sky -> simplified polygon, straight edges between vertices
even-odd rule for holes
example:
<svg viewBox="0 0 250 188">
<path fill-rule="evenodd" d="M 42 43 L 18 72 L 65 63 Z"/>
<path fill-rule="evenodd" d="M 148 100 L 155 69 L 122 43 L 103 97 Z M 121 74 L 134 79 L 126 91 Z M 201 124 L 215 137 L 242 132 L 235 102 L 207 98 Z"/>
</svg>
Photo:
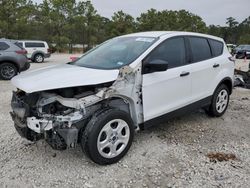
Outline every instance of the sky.
<svg viewBox="0 0 250 188">
<path fill-rule="evenodd" d="M 114 12 L 121 10 L 135 17 L 139 17 L 141 13 L 145 12 L 149 9 L 153 8 L 157 10 L 179 10 L 184 9 L 189 11 L 199 16 L 204 20 L 207 25 L 219 25 L 224 26 L 227 18 L 231 16 L 235 18 L 238 22 L 242 22 L 246 18 L 250 16 L 250 0 L 90 0 L 99 14 L 105 17 L 111 18 Z M 32 0 L 39 3 L 43 0 Z"/>
</svg>

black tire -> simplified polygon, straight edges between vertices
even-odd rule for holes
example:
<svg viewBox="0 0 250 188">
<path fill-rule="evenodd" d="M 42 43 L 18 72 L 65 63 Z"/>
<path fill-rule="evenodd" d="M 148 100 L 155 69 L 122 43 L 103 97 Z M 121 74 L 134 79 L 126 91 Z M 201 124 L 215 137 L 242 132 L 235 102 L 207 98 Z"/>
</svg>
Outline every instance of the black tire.
<svg viewBox="0 0 250 188">
<path fill-rule="evenodd" d="M 95 114 L 89 122 L 86 127 L 85 130 L 80 132 L 80 143 L 83 150 L 88 156 L 91 160 L 98 164 L 103 165 L 112 164 L 117 162 L 126 154 L 130 147 L 132 143 L 134 135 L 134 125 L 132 120 L 130 116 L 126 112 L 116 109 L 108 109 L 106 110 Z M 129 133 L 129 137 L 127 144 L 124 144 L 123 150 L 121 150 L 121 153 L 114 157 L 110 157 L 110 158 L 103 156 L 100 151 L 99 153 L 98 146 L 98 140 L 100 136 L 102 137 L 101 131 L 103 131 L 103 128 L 108 125 L 111 127 L 112 124 L 107 124 L 112 121 L 116 121 L 118 119 L 125 121 L 127 124 L 126 128 L 129 128 L 129 131 L 126 133 Z M 105 142 L 113 142 L 108 144 L 112 145 L 111 148 L 115 143 L 116 141 L 112 140 L 109 136 L 106 135 Z M 105 149 L 108 150 L 108 147 L 109 148 L 109 152 L 106 153 L 110 153 L 112 149 L 107 146 L 102 149 L 102 152 L 106 152 Z M 118 140 L 117 138 L 117 143 L 119 142 Z M 118 123 L 117 126 L 118 128 Z"/>
<path fill-rule="evenodd" d="M 37 63 L 43 63 L 44 62 L 44 58 L 43 54 L 36 54 L 34 57 L 34 61 Z"/>
<path fill-rule="evenodd" d="M 212 117 L 219 117 L 223 115 L 227 109 L 229 101 L 230 96 L 228 87 L 225 84 L 221 84 L 215 91 L 213 95 L 211 104 L 206 112 L 208 112 L 206 113 Z M 224 92 L 226 92 L 224 97 L 221 98 L 223 98 L 225 99 L 223 103 L 220 102 L 219 95 L 223 93 Z M 227 98 L 224 98 L 226 97 L 227 95 Z M 218 107 L 217 105 L 218 103 Z"/>
<path fill-rule="evenodd" d="M 11 63 L 4 63 L 0 64 L 0 79 L 6 80 L 10 80 L 11 79 L 15 76 L 17 75 L 18 71 L 16 67 L 16 66 Z"/>
</svg>

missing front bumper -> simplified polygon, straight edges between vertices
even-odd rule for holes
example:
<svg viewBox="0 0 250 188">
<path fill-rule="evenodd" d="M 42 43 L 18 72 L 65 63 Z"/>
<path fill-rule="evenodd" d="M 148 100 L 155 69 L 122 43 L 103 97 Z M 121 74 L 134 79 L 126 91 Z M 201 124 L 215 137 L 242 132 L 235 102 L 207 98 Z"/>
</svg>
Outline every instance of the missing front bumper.
<svg viewBox="0 0 250 188">
<path fill-rule="evenodd" d="M 30 141 L 37 141 L 43 138 L 43 135 L 39 134 L 38 134 L 30 129 L 25 125 L 27 124 L 23 122 L 12 112 L 10 113 L 12 118 L 14 122 L 14 126 L 16 130 L 21 137 L 25 138 Z"/>
</svg>

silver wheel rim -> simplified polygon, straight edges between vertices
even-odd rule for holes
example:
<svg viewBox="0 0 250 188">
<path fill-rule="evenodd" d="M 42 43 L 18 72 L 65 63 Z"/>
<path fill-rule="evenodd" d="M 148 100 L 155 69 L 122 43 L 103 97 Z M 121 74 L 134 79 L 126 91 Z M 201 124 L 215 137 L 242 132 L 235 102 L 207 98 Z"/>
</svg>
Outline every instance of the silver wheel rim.
<svg viewBox="0 0 250 188">
<path fill-rule="evenodd" d="M 36 61 L 38 62 L 42 62 L 43 61 L 43 57 L 41 55 L 37 55 L 39 56 L 36 56 Z"/>
<path fill-rule="evenodd" d="M 1 71 L 1 75 L 5 78 L 9 79 L 15 76 L 15 71 L 13 67 L 8 65 L 6 65 L 2 67 Z"/>
<path fill-rule="evenodd" d="M 216 102 L 216 108 L 217 112 L 221 113 L 226 109 L 228 101 L 228 92 L 224 89 L 222 90 L 221 90 L 217 97 Z"/>
<path fill-rule="evenodd" d="M 124 120 L 120 119 L 115 119 L 113 120 L 108 122 L 101 130 L 98 137 L 97 143 L 97 147 L 98 151 L 102 157 L 109 158 L 113 158 L 121 154 L 124 150 L 128 144 L 130 136 L 130 130 L 128 125 Z"/>
</svg>

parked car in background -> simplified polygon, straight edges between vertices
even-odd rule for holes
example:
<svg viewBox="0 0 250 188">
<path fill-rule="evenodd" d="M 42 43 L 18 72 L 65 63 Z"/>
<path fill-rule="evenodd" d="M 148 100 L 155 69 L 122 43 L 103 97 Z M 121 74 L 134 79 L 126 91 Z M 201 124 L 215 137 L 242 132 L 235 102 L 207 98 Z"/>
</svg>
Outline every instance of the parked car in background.
<svg viewBox="0 0 250 188">
<path fill-rule="evenodd" d="M 48 42 L 43 41 L 23 40 L 22 41 L 18 41 L 18 43 L 19 45 L 27 50 L 27 57 L 32 61 L 38 63 L 43 63 L 45 58 L 49 58 L 51 55 L 51 51 L 47 43 Z"/>
<path fill-rule="evenodd" d="M 21 47 L 16 43 L 11 41 L 12 40 L 4 39 L 0 39 L 0 79 L 9 80 L 19 73 L 20 72 L 29 69 L 30 65 L 28 61 L 28 59 L 26 55 L 27 53 L 27 51 Z"/>
<path fill-rule="evenodd" d="M 21 136 L 33 141 L 44 139 L 55 149 L 63 149 L 74 147 L 79 143 L 90 158 L 98 164 L 111 164 L 117 162 L 126 154 L 130 147 L 136 130 L 142 130 L 150 126 L 156 125 L 169 119 L 182 114 L 186 114 L 195 109 L 204 108 L 210 116 L 219 117 L 223 115 L 227 109 L 233 86 L 234 70 L 234 63 L 223 39 L 208 35 L 185 32 L 143 32 L 117 37 L 98 46 L 75 61 L 65 64 L 27 72 L 13 78 L 11 83 L 18 89 L 13 93 L 11 114 L 17 131 Z"/>
<path fill-rule="evenodd" d="M 236 59 L 242 59 L 246 57 L 248 60 L 250 57 L 250 45 L 240 45 L 240 46 L 236 51 Z"/>
<path fill-rule="evenodd" d="M 227 47 L 230 53 L 233 54 L 234 50 L 237 46 L 238 45 L 232 44 L 227 44 Z"/>
</svg>

